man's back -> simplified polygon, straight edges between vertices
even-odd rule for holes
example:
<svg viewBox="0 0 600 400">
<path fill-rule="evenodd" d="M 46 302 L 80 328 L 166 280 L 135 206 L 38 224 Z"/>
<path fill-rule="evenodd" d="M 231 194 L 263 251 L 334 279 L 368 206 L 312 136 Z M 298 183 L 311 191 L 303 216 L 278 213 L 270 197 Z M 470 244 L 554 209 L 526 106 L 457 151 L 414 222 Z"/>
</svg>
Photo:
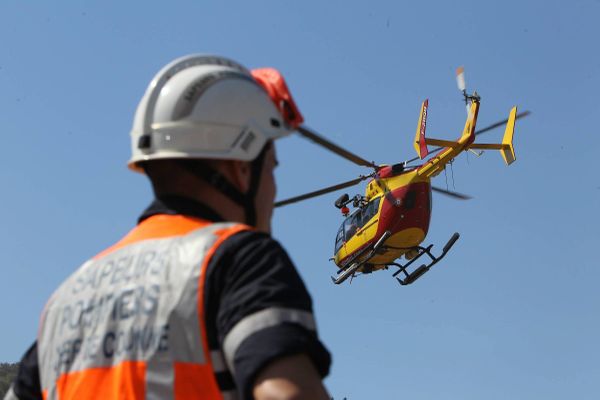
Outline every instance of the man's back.
<svg viewBox="0 0 600 400">
<path fill-rule="evenodd" d="M 104 398 L 144 398 L 154 393 L 164 394 L 170 392 L 175 399 L 180 394 L 211 397 L 218 389 L 212 372 L 213 368 L 206 338 L 203 306 L 203 291 L 206 266 L 216 243 L 245 228 L 237 224 L 213 224 L 200 220 L 183 216 L 157 215 L 145 220 L 120 243 L 82 266 L 53 295 L 44 312 L 38 340 L 42 387 L 45 392 L 56 390 L 60 398 Z M 168 375 L 174 378 L 170 381 L 164 379 Z M 216 358 L 223 355 L 212 354 Z"/>
<path fill-rule="evenodd" d="M 30 372 L 22 371 L 21 380 L 29 381 L 39 370 L 43 390 L 53 398 L 52 393 L 61 394 L 57 398 L 150 398 L 179 398 L 194 394 L 200 398 L 220 398 L 219 392 L 226 398 L 251 398 L 255 378 L 268 362 L 289 354 L 307 354 L 322 376 L 328 372 L 329 356 L 316 336 L 310 298 L 285 252 L 267 235 L 252 231 L 245 225 L 211 221 L 220 218 L 200 204 L 181 198 L 165 198 L 154 202 L 142 216 L 140 224 L 116 244 L 84 264 L 52 296 L 45 311 L 35 355 L 23 361 L 36 365 Z M 30 388 L 16 386 L 17 391 L 24 392 Z M 18 398 L 26 399 L 39 397 L 26 395 Z"/>
</svg>

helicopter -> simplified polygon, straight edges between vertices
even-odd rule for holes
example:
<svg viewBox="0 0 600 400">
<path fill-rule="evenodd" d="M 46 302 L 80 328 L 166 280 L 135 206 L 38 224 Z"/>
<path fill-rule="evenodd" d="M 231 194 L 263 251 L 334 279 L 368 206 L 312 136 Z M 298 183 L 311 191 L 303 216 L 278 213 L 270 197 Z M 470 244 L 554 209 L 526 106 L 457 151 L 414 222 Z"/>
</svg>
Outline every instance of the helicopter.
<svg viewBox="0 0 600 400">
<path fill-rule="evenodd" d="M 333 260 L 338 268 L 336 276 L 330 277 L 335 284 L 340 284 L 351 277 L 393 267 L 398 268 L 392 275 L 402 285 L 408 285 L 413 283 L 427 272 L 448 253 L 460 236 L 457 232 L 450 237 L 439 256 L 435 256 L 432 251 L 433 245 L 421 246 L 428 233 L 432 207 L 432 191 L 466 201 L 469 196 L 431 185 L 431 180 L 443 171 L 460 154 L 467 151 L 481 155 L 484 150 L 498 150 L 508 166 L 516 160 L 513 144 L 515 121 L 530 114 L 529 110 L 517 114 L 517 106 L 511 109 L 508 118 L 479 130 L 476 127 L 481 98 L 476 92 L 467 94 L 464 76 L 464 70 L 461 66 L 456 73 L 457 84 L 462 93 L 467 110 L 467 117 L 461 136 L 454 141 L 426 137 L 426 128 L 429 103 L 428 99 L 422 102 L 413 146 L 418 156 L 409 160 L 390 165 L 371 162 L 341 147 L 303 125 L 296 127 L 299 134 L 338 155 L 358 165 L 371 168 L 373 172 L 355 179 L 274 203 L 276 208 L 351 187 L 367 180 L 365 194 L 351 197 L 345 193 L 333 203 L 345 217 L 336 234 Z M 501 143 L 475 143 L 476 136 L 505 124 L 505 132 Z M 413 263 L 427 255 L 426 262 L 413 269 Z M 425 160 L 421 165 L 409 166 L 413 161 Z M 349 205 L 354 206 L 354 212 L 350 213 Z M 428 146 L 438 146 L 430 151 Z"/>
</svg>

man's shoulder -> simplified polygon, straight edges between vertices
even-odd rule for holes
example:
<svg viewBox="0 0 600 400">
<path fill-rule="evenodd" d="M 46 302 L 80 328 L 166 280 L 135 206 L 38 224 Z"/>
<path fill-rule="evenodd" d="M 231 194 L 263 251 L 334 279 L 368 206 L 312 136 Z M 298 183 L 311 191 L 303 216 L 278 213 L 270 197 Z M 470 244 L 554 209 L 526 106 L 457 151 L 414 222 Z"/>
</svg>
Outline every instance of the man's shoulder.
<svg viewBox="0 0 600 400">
<path fill-rule="evenodd" d="M 237 225 L 238 231 L 234 233 L 224 241 L 221 246 L 224 251 L 237 251 L 246 248 L 249 250 L 255 249 L 256 250 L 260 250 L 277 249 L 285 252 L 285 251 L 279 242 L 270 235 L 242 225 Z"/>
<path fill-rule="evenodd" d="M 288 253 L 277 240 L 268 234 L 253 230 L 239 232 L 226 239 L 215 251 L 209 263 L 207 274 L 209 283 L 212 289 L 222 294 L 234 292 L 247 291 L 251 298 L 256 291 L 264 291 L 272 293 L 279 293 L 276 298 L 284 304 L 289 301 L 295 302 L 294 298 L 303 299 L 301 308 L 310 308 L 310 297 L 307 292 L 304 283 Z"/>
<path fill-rule="evenodd" d="M 266 233 L 253 230 L 241 230 L 228 237 L 218 246 L 210 262 L 213 265 L 217 265 L 221 268 L 225 268 L 230 270 L 234 269 L 255 270 L 267 269 L 271 270 L 276 269 L 296 269 L 287 252 L 280 243 L 270 235 Z"/>
</svg>

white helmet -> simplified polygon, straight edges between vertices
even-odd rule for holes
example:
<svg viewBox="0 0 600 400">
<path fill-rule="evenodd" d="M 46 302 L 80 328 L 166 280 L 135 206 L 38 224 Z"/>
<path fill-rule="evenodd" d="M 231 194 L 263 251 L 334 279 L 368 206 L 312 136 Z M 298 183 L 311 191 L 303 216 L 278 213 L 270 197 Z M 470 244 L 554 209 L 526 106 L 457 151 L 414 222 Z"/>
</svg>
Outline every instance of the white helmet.
<svg viewBox="0 0 600 400">
<path fill-rule="evenodd" d="M 258 70 L 251 72 L 233 61 L 218 56 L 190 55 L 178 59 L 165 66 L 154 78 L 147 89 L 137 109 L 131 133 L 132 156 L 128 164 L 131 169 L 142 173 L 139 162 L 166 158 L 231 159 L 249 161 L 255 159 L 267 142 L 289 134 L 303 121 L 295 106 L 283 79 L 276 70 L 268 69 Z"/>
</svg>

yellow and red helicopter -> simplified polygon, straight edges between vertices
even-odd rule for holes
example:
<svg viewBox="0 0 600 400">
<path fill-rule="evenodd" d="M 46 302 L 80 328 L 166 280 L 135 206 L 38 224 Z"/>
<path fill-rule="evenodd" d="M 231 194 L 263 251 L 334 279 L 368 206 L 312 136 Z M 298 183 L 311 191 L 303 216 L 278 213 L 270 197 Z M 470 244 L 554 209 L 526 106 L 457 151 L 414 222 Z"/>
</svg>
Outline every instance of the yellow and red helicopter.
<svg viewBox="0 0 600 400">
<path fill-rule="evenodd" d="M 351 198 L 346 193 L 335 201 L 335 206 L 341 210 L 345 218 L 336 235 L 333 261 L 338 266 L 337 277 L 331 277 L 334 283 L 339 284 L 358 273 L 369 273 L 394 266 L 398 269 L 393 275 L 402 286 L 413 283 L 446 255 L 459 237 L 458 232 L 452 235 L 437 258 L 431 251 L 433 245 L 421 246 L 428 232 L 432 205 L 432 190 L 459 199 L 468 199 L 469 196 L 432 186 L 431 179 L 439 174 L 460 153 L 477 149 L 490 149 L 499 150 L 507 166 L 516 160 L 513 144 L 515 120 L 528 115 L 528 110 L 517 115 L 517 107 L 512 108 L 507 119 L 476 131 L 476 124 L 481 100 L 477 93 L 467 94 L 464 81 L 464 71 L 461 66 L 457 71 L 457 82 L 465 100 L 468 116 L 461 136 L 455 141 L 427 138 L 426 131 L 428 99 L 422 103 L 414 144 L 417 156 L 410 160 L 391 165 L 378 165 L 340 147 L 303 125 L 297 128 L 301 135 L 356 164 L 374 169 L 373 173 L 342 183 L 275 203 L 278 207 L 312 198 L 353 186 L 368 179 L 364 196 L 358 195 Z M 506 124 L 502 143 L 495 144 L 475 143 L 475 136 Z M 414 270 L 412 264 L 425 254 L 431 259 Z M 409 163 L 432 156 L 420 165 L 409 167 Z M 356 209 L 350 215 L 349 204 Z M 406 260 L 404 264 L 399 261 L 402 256 Z M 440 146 L 429 151 L 430 146 Z"/>
</svg>

